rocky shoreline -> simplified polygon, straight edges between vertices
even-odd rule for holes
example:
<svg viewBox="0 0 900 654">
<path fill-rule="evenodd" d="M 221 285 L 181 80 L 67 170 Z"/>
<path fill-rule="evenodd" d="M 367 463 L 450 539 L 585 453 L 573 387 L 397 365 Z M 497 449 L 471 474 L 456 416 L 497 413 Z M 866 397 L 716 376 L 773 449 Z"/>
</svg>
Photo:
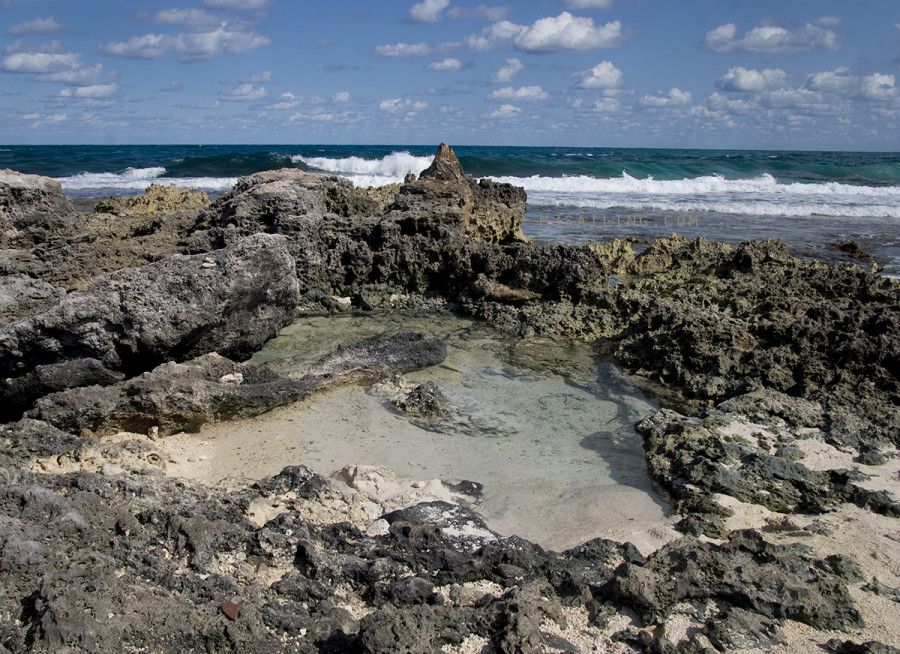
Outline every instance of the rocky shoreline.
<svg viewBox="0 0 900 654">
<path fill-rule="evenodd" d="M 442 145 L 431 168 L 393 188 L 357 189 L 344 179 L 287 169 L 250 175 L 212 204 L 198 193 L 152 188 L 144 196 L 101 202 L 93 214 L 78 213 L 53 180 L 0 171 L 0 389 L 4 424 L 0 431 L 0 646 L 8 651 L 597 652 L 891 652 L 900 646 L 896 617 L 900 600 L 900 284 L 880 275 L 877 264 L 832 266 L 795 259 L 779 241 L 748 242 L 736 247 L 672 236 L 636 253 L 627 240 L 577 246 L 534 246 L 520 232 L 526 201 L 523 189 L 467 177 L 450 149 Z M 336 384 L 369 383 L 441 363 L 444 344 L 426 334 L 403 333 L 352 344 L 288 373 L 246 360 L 300 313 L 417 311 L 425 307 L 462 312 L 519 335 L 577 338 L 618 363 L 664 406 L 635 426 L 644 439 L 649 474 L 672 497 L 683 536 L 652 552 L 599 538 L 561 553 L 492 532 L 464 501 L 471 488 L 396 483 L 389 471 L 357 467 L 335 481 L 297 465 L 256 483 L 206 486 L 166 475 L 165 436 L 213 422 L 261 414 Z M 439 392 L 422 386 L 396 405 L 400 411 L 441 411 Z"/>
</svg>

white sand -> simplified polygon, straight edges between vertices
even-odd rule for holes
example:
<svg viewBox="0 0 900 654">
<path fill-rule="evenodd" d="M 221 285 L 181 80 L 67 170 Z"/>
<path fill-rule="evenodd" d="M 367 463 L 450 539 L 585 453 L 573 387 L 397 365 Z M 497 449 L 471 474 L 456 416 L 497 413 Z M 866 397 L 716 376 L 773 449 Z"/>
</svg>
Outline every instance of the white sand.
<svg viewBox="0 0 900 654">
<path fill-rule="evenodd" d="M 631 542 L 647 553 L 678 536 L 648 481 L 639 487 L 614 482 L 598 454 L 579 445 L 577 437 L 565 447 L 557 441 L 547 444 L 513 437 L 484 438 L 426 431 L 386 406 L 385 397 L 357 389 L 343 389 L 323 394 L 250 420 L 212 425 L 197 435 L 177 434 L 161 441 L 169 459 L 168 474 L 213 484 L 229 476 L 250 481 L 273 475 L 288 465 L 303 465 L 331 477 L 346 466 L 361 463 L 388 467 L 410 483 L 414 480 L 474 481 L 484 484 L 484 497 L 473 506 L 485 519 L 490 528 L 504 535 L 516 534 L 549 549 L 566 549 L 597 536 Z"/>
</svg>

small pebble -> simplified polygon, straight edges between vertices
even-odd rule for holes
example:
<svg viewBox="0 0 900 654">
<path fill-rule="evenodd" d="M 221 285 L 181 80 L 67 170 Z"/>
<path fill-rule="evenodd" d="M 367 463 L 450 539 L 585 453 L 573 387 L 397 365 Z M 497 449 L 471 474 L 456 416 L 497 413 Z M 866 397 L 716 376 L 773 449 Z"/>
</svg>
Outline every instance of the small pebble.
<svg viewBox="0 0 900 654">
<path fill-rule="evenodd" d="M 158 434 L 159 430 L 158 426 L 152 426 L 148 429 L 147 434 L 149 439 L 154 441 L 158 439 Z"/>
</svg>

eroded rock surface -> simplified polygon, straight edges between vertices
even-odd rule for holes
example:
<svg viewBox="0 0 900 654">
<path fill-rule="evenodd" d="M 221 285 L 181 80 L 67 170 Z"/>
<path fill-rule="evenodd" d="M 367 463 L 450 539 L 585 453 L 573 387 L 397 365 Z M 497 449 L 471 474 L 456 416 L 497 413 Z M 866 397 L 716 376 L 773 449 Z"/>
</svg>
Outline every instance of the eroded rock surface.
<svg viewBox="0 0 900 654">
<path fill-rule="evenodd" d="M 75 223 L 75 210 L 58 182 L 48 177 L 24 174 L 6 169 L 0 171 L 0 249 L 29 248 L 59 236 L 71 236 Z"/>
<path fill-rule="evenodd" d="M 125 269 L 96 280 L 85 293 L 70 294 L 45 312 L 0 329 L 0 368 L 5 378 L 1 387 L 7 416 L 24 408 L 45 391 L 96 383 L 108 383 L 110 373 L 132 376 L 170 360 L 181 361 L 209 352 L 244 360 L 292 319 L 299 295 L 293 261 L 289 256 L 282 236 L 258 234 L 240 241 L 232 247 L 205 255 L 186 256 L 176 255 L 139 269 Z M 76 367 L 82 375 L 71 376 Z"/>
</svg>

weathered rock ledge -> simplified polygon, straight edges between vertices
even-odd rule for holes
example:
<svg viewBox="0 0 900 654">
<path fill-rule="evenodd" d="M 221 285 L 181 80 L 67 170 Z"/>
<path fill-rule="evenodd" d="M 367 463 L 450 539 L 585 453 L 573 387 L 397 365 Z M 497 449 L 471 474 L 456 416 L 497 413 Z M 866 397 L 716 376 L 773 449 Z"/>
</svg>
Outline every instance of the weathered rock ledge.
<svg viewBox="0 0 900 654">
<path fill-rule="evenodd" d="M 52 181 L 0 174 L 3 245 L 0 262 L 0 364 L 5 424 L 0 435 L 0 648 L 14 652 L 92 651 L 431 652 L 476 648 L 496 652 L 588 651 L 655 652 L 807 651 L 820 645 L 834 652 L 890 652 L 900 641 L 876 609 L 895 606 L 898 497 L 871 479 L 893 460 L 900 438 L 900 286 L 870 269 L 798 261 L 777 241 L 728 246 L 672 236 L 637 254 L 626 241 L 582 246 L 533 246 L 522 237 L 523 190 L 467 177 L 450 149 L 442 146 L 430 170 L 386 193 L 358 190 L 343 179 L 288 170 L 252 174 L 207 208 L 167 214 L 77 215 Z M 145 436 L 109 437 L 121 428 L 156 436 L 268 410 L 331 384 L 377 379 L 442 361 L 443 344 L 425 335 L 401 334 L 348 346 L 289 376 L 243 361 L 292 318 L 298 305 L 317 312 L 389 310 L 398 293 L 440 295 L 459 309 L 518 333 L 579 337 L 615 359 L 660 398 L 665 408 L 640 422 L 650 474 L 675 498 L 686 536 L 644 556 L 632 545 L 596 539 L 560 554 L 493 533 L 466 507 L 434 500 L 400 508 L 369 494 L 358 478 L 353 495 L 299 465 L 260 482 L 211 488 L 165 477 L 166 453 Z M 834 532 L 869 521 L 878 526 L 871 541 L 847 548 Z M 440 411 L 440 398 L 424 387 L 410 401 L 411 410 Z M 749 507 L 762 517 L 753 530 L 740 529 L 734 512 Z M 810 453 L 827 451 L 845 464 L 814 462 Z"/>
</svg>

